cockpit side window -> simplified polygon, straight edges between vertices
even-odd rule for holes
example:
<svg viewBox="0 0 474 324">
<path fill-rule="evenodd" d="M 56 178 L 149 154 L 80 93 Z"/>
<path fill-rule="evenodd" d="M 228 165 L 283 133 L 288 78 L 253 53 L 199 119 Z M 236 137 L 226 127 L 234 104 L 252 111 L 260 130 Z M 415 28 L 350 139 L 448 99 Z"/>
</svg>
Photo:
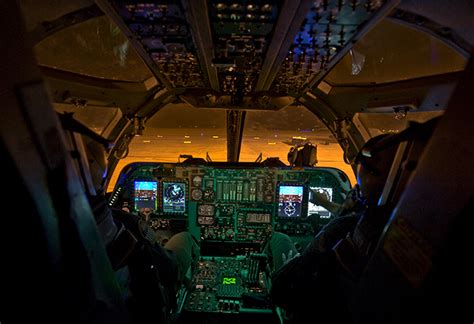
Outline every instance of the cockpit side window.
<svg viewBox="0 0 474 324">
<path fill-rule="evenodd" d="M 422 123 L 442 115 L 445 111 L 439 110 L 438 111 L 416 112 L 409 112 L 402 118 L 393 112 L 387 113 L 356 113 L 353 118 L 354 123 L 366 141 L 375 136 L 383 134 L 396 134 L 408 128 L 411 122 L 415 122 Z"/>
<path fill-rule="evenodd" d="M 103 79 L 141 82 L 151 78 L 152 74 L 131 46 L 129 42 L 116 25 L 111 22 L 107 16 L 101 16 L 69 27 L 57 32 L 36 45 L 34 49 L 40 66 L 61 70 Z"/>
<path fill-rule="evenodd" d="M 436 38 L 424 32 L 419 31 L 387 19 L 385 19 L 371 31 L 356 43 L 353 47 L 326 77 L 326 81 L 333 85 L 386 83 L 464 70 L 467 61 L 457 52 Z"/>
<path fill-rule="evenodd" d="M 121 109 L 112 107 L 82 106 L 79 104 L 68 104 L 54 103 L 53 106 L 58 113 L 72 113 L 74 119 L 80 122 L 99 135 L 106 137 L 113 128 L 122 115 Z"/>
</svg>

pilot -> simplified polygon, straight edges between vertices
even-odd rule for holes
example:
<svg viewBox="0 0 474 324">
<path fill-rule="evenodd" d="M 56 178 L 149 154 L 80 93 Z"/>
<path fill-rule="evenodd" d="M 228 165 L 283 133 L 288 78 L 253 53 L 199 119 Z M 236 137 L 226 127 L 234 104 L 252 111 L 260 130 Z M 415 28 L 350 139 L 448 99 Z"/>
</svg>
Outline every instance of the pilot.
<svg viewBox="0 0 474 324">
<path fill-rule="evenodd" d="M 91 177 L 98 195 L 90 197 L 91 206 L 101 235 L 107 248 L 110 260 L 115 270 L 126 268 L 128 275 L 128 294 L 124 294 L 134 322 L 143 322 L 151 318 L 166 322 L 170 310 L 176 307 L 176 293 L 181 284 L 189 284 L 192 263 L 199 257 L 199 247 L 189 232 L 177 233 L 169 239 L 163 247 L 160 243 L 155 233 L 148 225 L 144 219 L 125 211 L 110 208 L 103 193 L 103 178 L 107 166 L 105 148 L 99 143 L 83 135 L 83 140 L 88 161 Z M 129 237 L 120 233 L 130 233 Z M 124 277 L 123 270 L 119 279 Z M 161 313 L 155 310 L 164 309 Z"/>
<path fill-rule="evenodd" d="M 325 226 L 321 230 L 312 241 L 310 247 L 322 251 L 328 251 L 332 249 L 337 242 L 356 226 L 360 219 L 360 216 L 368 210 L 373 210 L 377 204 L 381 195 L 393 161 L 397 147 L 392 145 L 383 150 L 376 152 L 370 157 L 366 157 L 362 153 L 374 146 L 389 135 L 383 134 L 370 139 L 363 147 L 357 156 L 355 162 L 357 166 L 356 170 L 358 183 L 353 188 L 347 195 L 343 203 L 339 204 L 329 201 L 325 195 L 313 190 L 310 197 L 310 201 L 327 209 L 335 216 L 332 221 Z"/>
<path fill-rule="evenodd" d="M 368 158 L 360 154 L 356 157 L 358 180 L 360 184 L 356 184 L 352 190 L 347 194 L 346 198 L 342 204 L 332 202 L 322 193 L 312 189 L 310 198 L 311 202 L 325 208 L 335 216 L 332 221 L 325 226 L 313 239 L 306 249 L 305 254 L 309 251 L 318 252 L 329 252 L 336 243 L 355 227 L 364 211 L 368 208 L 376 205 L 381 193 L 397 148 L 392 146 L 386 150 L 379 152 L 372 158 Z M 280 232 L 273 232 L 269 241 L 264 250 L 268 258 L 274 277 L 280 272 L 282 267 L 292 259 L 300 256 L 299 251 L 289 236 Z M 370 148 L 388 135 L 380 135 L 369 140 L 364 146 L 361 151 Z"/>
<path fill-rule="evenodd" d="M 396 146 L 394 145 L 373 153 L 371 157 L 364 156 L 362 152 L 372 148 L 383 139 L 390 135 L 380 135 L 369 140 L 363 147 L 356 159 L 358 184 L 348 194 L 343 204 L 337 204 L 329 201 L 323 194 L 313 190 L 310 198 L 313 203 L 324 207 L 336 215 L 314 238 L 301 254 L 293 253 L 285 258 L 283 265 L 273 274 L 271 294 L 274 303 L 286 310 L 291 314 L 293 322 L 304 321 L 305 316 L 309 316 L 308 311 L 315 307 L 325 312 L 319 312 L 318 318 L 323 322 L 347 322 L 348 312 L 336 301 L 341 297 L 338 288 L 338 265 L 332 249 L 339 242 L 352 232 L 363 215 L 376 206 L 381 195 L 396 152 Z"/>
</svg>

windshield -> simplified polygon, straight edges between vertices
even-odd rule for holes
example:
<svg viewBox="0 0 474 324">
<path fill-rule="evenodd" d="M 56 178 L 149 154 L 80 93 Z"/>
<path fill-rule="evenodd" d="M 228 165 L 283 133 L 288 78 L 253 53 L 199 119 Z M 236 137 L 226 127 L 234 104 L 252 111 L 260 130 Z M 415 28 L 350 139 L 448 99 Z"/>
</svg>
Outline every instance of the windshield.
<svg viewBox="0 0 474 324">
<path fill-rule="evenodd" d="M 143 135 L 134 137 L 130 146 L 128 158 L 133 159 L 150 160 L 164 162 L 178 162 L 180 154 L 192 155 L 194 157 L 198 157 L 205 158 L 207 152 L 213 161 L 225 161 L 227 157 L 226 130 L 226 123 L 225 110 L 219 110 L 194 108 L 186 104 L 167 105 L 146 122 L 146 127 Z"/>
<path fill-rule="evenodd" d="M 186 104 L 171 104 L 166 106 L 147 121 L 143 135 L 134 137 L 129 147 L 129 155 L 124 159 L 120 160 L 112 176 L 108 189 L 112 190 L 119 173 L 124 166 L 133 162 L 176 162 L 185 160 L 179 155 L 191 155 L 198 158 L 206 158 L 206 152 L 213 161 L 227 161 L 227 150 L 226 115 L 225 110 L 194 108 Z"/>
<path fill-rule="evenodd" d="M 193 108 L 185 104 L 175 104 L 166 106 L 156 114 L 146 123 L 146 127 L 142 136 L 136 136 L 130 144 L 128 156 L 120 161 L 115 169 L 108 187 L 108 191 L 112 191 L 118 176 L 124 166 L 133 162 L 174 162 L 183 161 L 182 154 L 205 159 L 207 153 L 212 161 L 227 161 L 226 110 L 214 109 Z M 263 160 L 269 157 L 277 157 L 288 166 L 287 155 L 289 150 L 292 145 L 308 141 L 317 145 L 317 166 L 339 168 L 349 176 L 351 183 L 355 183 L 355 178 L 351 167 L 343 161 L 343 151 L 333 136 L 320 120 L 304 107 L 300 106 L 292 106 L 276 111 L 248 111 L 245 123 L 240 156 L 240 162 L 254 162 L 261 152 Z"/>
<path fill-rule="evenodd" d="M 290 106 L 277 111 L 248 111 L 245 123 L 240 157 L 240 161 L 248 162 L 255 161 L 261 152 L 263 160 L 269 157 L 277 157 L 284 163 L 289 165 L 287 157 L 290 148 L 294 145 L 302 143 L 309 142 L 317 146 L 317 166 L 338 168 L 345 172 L 349 177 L 351 183 L 355 183 L 352 168 L 343 161 L 343 151 L 330 131 L 316 116 L 303 106 Z"/>
</svg>

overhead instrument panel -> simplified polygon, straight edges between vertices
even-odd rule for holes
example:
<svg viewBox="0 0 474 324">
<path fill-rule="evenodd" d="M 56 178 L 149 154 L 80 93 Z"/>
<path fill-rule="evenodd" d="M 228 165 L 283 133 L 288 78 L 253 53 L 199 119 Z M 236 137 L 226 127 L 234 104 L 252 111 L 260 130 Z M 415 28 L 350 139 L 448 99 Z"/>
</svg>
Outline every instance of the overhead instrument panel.
<svg viewBox="0 0 474 324">
<path fill-rule="evenodd" d="M 132 33 L 139 41 L 147 53 L 165 76 L 173 87 L 202 87 L 206 86 L 196 53 L 196 51 L 189 26 L 186 20 L 183 8 L 180 0 L 161 0 L 150 2 L 142 2 L 129 0 L 123 1 L 114 0 L 115 7 L 121 17 Z"/>
<path fill-rule="evenodd" d="M 274 231 L 280 231 L 293 236 L 312 237 L 319 226 L 324 225 L 332 215 L 327 210 L 310 202 L 310 190 L 316 191 L 326 196 L 330 201 L 341 203 L 351 187 L 346 176 L 338 169 L 326 168 L 256 167 L 216 165 L 192 165 L 149 163 L 132 163 L 123 169 L 116 187 L 110 201 L 111 206 L 118 208 L 134 206 L 131 211 L 143 216 L 157 230 L 169 229 L 190 230 L 201 242 L 202 255 L 235 255 L 249 251 L 259 253 Z"/>
<path fill-rule="evenodd" d="M 320 71 L 324 71 L 332 60 L 352 38 L 361 26 L 369 20 L 380 7 L 387 1 L 385 0 L 316 0 L 311 7 L 304 20 L 271 87 L 272 92 L 282 95 L 298 95 Z M 353 67 L 353 73 L 357 73 L 362 66 L 354 62 Z"/>
<path fill-rule="evenodd" d="M 397 1 L 391 0 L 317 0 L 313 1 L 255 0 L 236 1 L 230 0 L 159 0 L 155 1 L 115 0 L 96 0 L 102 10 L 115 21 L 129 39 L 130 44 L 135 49 L 166 89 L 182 88 L 176 92 L 180 99 L 195 107 L 262 109 L 277 110 L 290 104 L 306 90 L 312 87 L 348 52 L 352 44 L 363 35 L 394 6 Z M 354 74 L 359 73 L 365 59 L 359 54 L 351 52 L 354 58 L 352 68 Z M 120 55 L 126 55 L 126 43 Z M 195 190 L 194 194 L 197 200 L 201 193 Z"/>
<path fill-rule="evenodd" d="M 208 7 L 214 45 L 214 56 L 213 65 L 217 68 L 221 92 L 234 97 L 238 100 L 252 92 L 259 75 L 275 25 L 282 1 L 271 0 L 265 1 L 247 1 L 211 0 Z"/>
</svg>

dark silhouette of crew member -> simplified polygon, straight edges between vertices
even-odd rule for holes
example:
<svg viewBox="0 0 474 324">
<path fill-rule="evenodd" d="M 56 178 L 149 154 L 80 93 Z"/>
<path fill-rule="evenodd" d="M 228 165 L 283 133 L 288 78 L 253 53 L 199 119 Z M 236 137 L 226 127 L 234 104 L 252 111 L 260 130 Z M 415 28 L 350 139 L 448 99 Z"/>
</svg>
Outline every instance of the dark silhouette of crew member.
<svg viewBox="0 0 474 324">
<path fill-rule="evenodd" d="M 340 204 L 329 201 L 325 195 L 315 190 L 310 194 L 310 201 L 325 208 L 335 216 L 313 239 L 301 254 L 292 249 L 289 254 L 284 254 L 279 268 L 273 273 L 271 295 L 274 303 L 286 311 L 289 321 L 293 323 L 306 323 L 308 318 L 313 318 L 324 323 L 345 323 L 349 321 L 347 311 L 340 301 L 341 296 L 338 278 L 341 272 L 340 266 L 335 257 L 333 250 L 337 243 L 352 233 L 361 218 L 371 210 L 375 209 L 382 192 L 396 152 L 396 145 L 376 152 L 369 157 L 362 154 L 373 147 L 388 135 L 381 135 L 371 139 L 365 144 L 356 158 L 358 184 L 348 193 L 344 202 Z M 280 248 L 284 250 L 289 248 Z"/>
</svg>

